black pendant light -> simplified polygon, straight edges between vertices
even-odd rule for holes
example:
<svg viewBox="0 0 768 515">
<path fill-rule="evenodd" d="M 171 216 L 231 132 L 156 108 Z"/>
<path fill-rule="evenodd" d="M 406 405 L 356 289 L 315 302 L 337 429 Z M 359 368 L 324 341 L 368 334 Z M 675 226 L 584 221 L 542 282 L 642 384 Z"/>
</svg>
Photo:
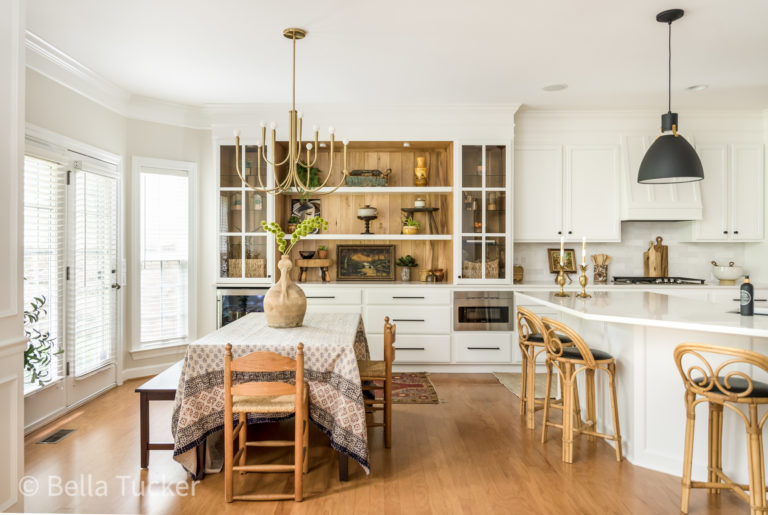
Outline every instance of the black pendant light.
<svg viewBox="0 0 768 515">
<path fill-rule="evenodd" d="M 656 17 L 657 22 L 667 23 L 669 27 L 668 102 L 668 112 L 662 115 L 661 134 L 649 148 L 641 163 L 638 176 L 638 182 L 646 184 L 657 184 L 691 182 L 704 179 L 703 167 L 700 160 L 693 147 L 678 132 L 678 114 L 671 112 L 671 23 L 684 15 L 684 11 L 679 8 L 660 12 Z"/>
</svg>

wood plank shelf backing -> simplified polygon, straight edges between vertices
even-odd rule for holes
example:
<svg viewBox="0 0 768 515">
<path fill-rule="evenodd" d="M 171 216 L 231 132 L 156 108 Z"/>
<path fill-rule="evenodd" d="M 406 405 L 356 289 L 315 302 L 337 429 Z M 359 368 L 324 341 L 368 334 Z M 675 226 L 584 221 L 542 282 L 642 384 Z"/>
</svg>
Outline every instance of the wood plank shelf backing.
<svg viewBox="0 0 768 515">
<path fill-rule="evenodd" d="M 453 222 L 452 218 L 453 146 L 452 142 L 410 142 L 410 147 L 404 147 L 402 142 L 350 142 L 348 149 L 348 169 L 377 169 L 383 171 L 391 170 L 386 187 L 342 187 L 331 194 L 308 196 L 320 201 L 320 215 L 329 221 L 328 230 L 308 237 L 295 246 L 291 258 L 297 259 L 299 250 L 316 250 L 319 239 L 328 247 L 330 257 L 334 256 L 337 243 L 352 244 L 395 243 L 397 257 L 411 254 L 419 264 L 419 268 L 443 268 L 446 278 L 452 277 L 451 266 Z M 434 229 L 431 235 L 426 218 L 419 220 L 422 224 L 418 235 L 401 235 L 403 215 L 402 209 L 412 209 L 417 198 L 425 200 L 426 206 L 436 208 Z M 291 201 L 302 197 L 298 192 L 289 192 L 276 197 L 275 219 L 285 229 L 290 214 Z M 376 207 L 379 217 L 371 221 L 370 230 L 375 234 L 363 235 L 364 223 L 357 219 L 357 209 L 366 205 Z M 425 157 L 428 170 L 428 187 L 414 186 L 414 169 L 417 157 Z M 334 172 L 331 180 L 338 180 L 339 170 L 343 163 L 343 147 L 340 143 L 334 154 Z M 322 183 L 329 165 L 328 152 L 319 154 L 315 167 L 321 170 L 320 179 Z M 285 143 L 278 143 L 276 150 L 278 161 L 286 155 Z M 330 267 L 330 281 L 336 281 L 336 263 Z M 286 174 L 286 166 L 277 169 L 278 178 Z M 319 281 L 319 277 L 309 273 L 308 282 Z M 298 277 L 298 271 L 294 270 L 294 277 Z"/>
</svg>

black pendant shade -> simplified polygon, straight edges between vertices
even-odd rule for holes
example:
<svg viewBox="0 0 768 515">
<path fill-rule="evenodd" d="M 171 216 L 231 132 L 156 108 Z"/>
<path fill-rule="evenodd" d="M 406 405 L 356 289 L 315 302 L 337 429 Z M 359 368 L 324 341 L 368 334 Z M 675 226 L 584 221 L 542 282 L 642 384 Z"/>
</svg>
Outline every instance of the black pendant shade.
<svg viewBox="0 0 768 515">
<path fill-rule="evenodd" d="M 669 111 L 662 116 L 662 133 L 650 147 L 646 153 L 641 163 L 638 175 L 638 182 L 646 184 L 661 184 L 691 182 L 704 179 L 703 167 L 700 160 L 693 147 L 677 132 L 678 126 L 678 114 L 671 112 L 671 26 L 672 22 L 682 17 L 685 11 L 679 9 L 672 9 L 658 14 L 656 18 L 658 22 L 667 23 L 669 27 L 669 65 L 668 97 Z"/>
</svg>

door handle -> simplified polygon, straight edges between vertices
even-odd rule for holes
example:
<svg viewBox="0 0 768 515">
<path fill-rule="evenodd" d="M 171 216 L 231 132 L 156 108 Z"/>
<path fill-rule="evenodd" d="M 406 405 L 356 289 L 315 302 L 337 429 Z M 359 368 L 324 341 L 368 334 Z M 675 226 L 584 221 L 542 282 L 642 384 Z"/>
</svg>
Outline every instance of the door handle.
<svg viewBox="0 0 768 515">
<path fill-rule="evenodd" d="M 111 288 L 118 290 L 121 289 L 121 285 L 119 283 L 115 283 L 111 285 Z"/>
</svg>

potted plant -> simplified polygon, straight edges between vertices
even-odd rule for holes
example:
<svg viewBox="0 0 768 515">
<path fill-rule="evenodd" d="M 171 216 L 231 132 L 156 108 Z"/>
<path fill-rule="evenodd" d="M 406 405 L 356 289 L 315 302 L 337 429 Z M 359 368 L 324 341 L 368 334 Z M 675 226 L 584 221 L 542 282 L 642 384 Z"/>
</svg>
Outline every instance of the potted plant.
<svg viewBox="0 0 768 515">
<path fill-rule="evenodd" d="M 411 278 L 411 268 L 418 266 L 418 265 L 414 258 L 410 255 L 406 255 L 397 259 L 396 265 L 402 267 L 401 272 L 401 280 L 404 282 L 409 282 Z"/>
<path fill-rule="evenodd" d="M 299 175 L 299 179 L 310 189 L 314 189 L 320 186 L 320 170 L 315 167 L 311 167 L 308 174 L 306 167 L 297 163 L 297 174 Z M 304 189 L 299 185 L 296 186 L 300 194 L 300 198 L 302 202 L 306 202 L 309 198 L 309 192 Z"/>
<path fill-rule="evenodd" d="M 24 311 L 24 332 L 28 341 L 24 356 L 24 371 L 30 373 L 30 383 L 38 383 L 39 386 L 43 386 L 52 379 L 49 378 L 50 370 L 49 366 L 52 356 L 63 353 L 63 349 L 57 349 L 53 339 L 47 331 L 41 333 L 35 326 L 42 316 L 48 313 L 45 307 L 46 297 L 34 297 L 30 304 L 30 309 Z"/>
<path fill-rule="evenodd" d="M 298 223 L 288 240 L 280 225 L 275 222 L 261 221 L 262 229 L 275 235 L 278 250 L 282 255 L 278 265 L 280 272 L 280 278 L 266 293 L 263 303 L 266 320 L 269 326 L 275 328 L 298 327 L 302 325 L 306 309 L 306 296 L 300 287 L 294 283 L 290 275 L 293 265 L 290 259 L 290 253 L 295 244 L 304 236 L 311 234 L 317 228 L 327 229 L 328 221 L 320 217 L 312 217 Z"/>
<path fill-rule="evenodd" d="M 416 221 L 410 216 L 403 220 L 402 233 L 410 235 L 418 234 L 420 225 L 420 223 Z"/>
<path fill-rule="evenodd" d="M 297 228 L 298 225 L 301 221 L 299 217 L 295 215 L 291 215 L 288 220 L 287 224 L 287 231 L 292 234 L 296 232 Z"/>
<path fill-rule="evenodd" d="M 317 248 L 317 258 L 322 259 L 326 259 L 328 256 L 328 250 L 327 246 L 323 245 L 319 245 Z"/>
</svg>

